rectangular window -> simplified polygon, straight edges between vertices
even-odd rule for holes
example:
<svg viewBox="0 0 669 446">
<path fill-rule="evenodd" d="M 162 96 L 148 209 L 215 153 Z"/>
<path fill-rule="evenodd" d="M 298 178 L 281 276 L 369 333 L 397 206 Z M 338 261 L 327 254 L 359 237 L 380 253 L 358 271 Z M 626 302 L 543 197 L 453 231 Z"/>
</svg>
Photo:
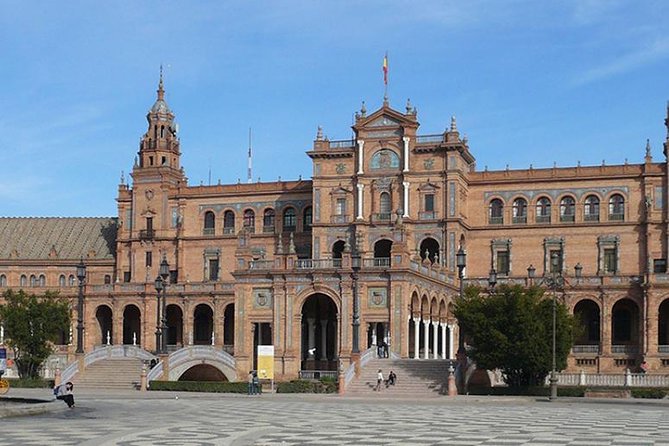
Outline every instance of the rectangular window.
<svg viewBox="0 0 669 446">
<path fill-rule="evenodd" d="M 209 262 L 209 280 L 212 281 L 216 281 L 218 280 L 219 260 L 217 259 L 210 259 Z"/>
<path fill-rule="evenodd" d="M 145 266 L 147 267 L 151 267 L 152 265 L 152 252 L 149 251 L 145 253 Z"/>
<path fill-rule="evenodd" d="M 152 231 L 153 229 L 153 217 L 146 217 L 146 230 L 148 231 Z"/>
<path fill-rule="evenodd" d="M 614 248 L 604 248 L 604 273 L 617 273 L 617 250 Z"/>
<path fill-rule="evenodd" d="M 335 215 L 346 215 L 346 199 L 344 198 L 339 198 L 336 201 Z"/>
<path fill-rule="evenodd" d="M 510 271 L 509 251 L 497 251 L 496 255 L 497 259 L 496 266 L 497 273 L 501 275 L 508 275 Z"/>
<path fill-rule="evenodd" d="M 174 284 L 178 283 L 178 270 L 171 270 L 170 273 L 170 284 Z"/>
<path fill-rule="evenodd" d="M 125 271 L 123 274 L 123 279 L 124 283 L 129 283 L 131 280 L 131 272 L 129 271 Z"/>
<path fill-rule="evenodd" d="M 666 259 L 654 259 L 654 264 L 653 269 L 654 273 L 665 273 L 666 271 Z"/>
<path fill-rule="evenodd" d="M 424 197 L 424 207 L 426 212 L 433 212 L 434 210 L 434 194 L 426 194 Z"/>
</svg>

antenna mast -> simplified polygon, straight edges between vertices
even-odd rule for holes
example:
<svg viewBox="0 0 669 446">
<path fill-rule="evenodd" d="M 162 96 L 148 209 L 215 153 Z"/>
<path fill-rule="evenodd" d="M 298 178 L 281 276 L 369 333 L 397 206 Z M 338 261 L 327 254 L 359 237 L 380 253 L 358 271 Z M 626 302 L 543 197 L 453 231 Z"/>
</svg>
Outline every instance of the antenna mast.
<svg viewBox="0 0 669 446">
<path fill-rule="evenodd" d="M 248 140 L 249 138 L 248 155 L 247 177 L 247 183 L 252 183 L 252 138 L 251 129 L 249 126 L 249 133 Z"/>
</svg>

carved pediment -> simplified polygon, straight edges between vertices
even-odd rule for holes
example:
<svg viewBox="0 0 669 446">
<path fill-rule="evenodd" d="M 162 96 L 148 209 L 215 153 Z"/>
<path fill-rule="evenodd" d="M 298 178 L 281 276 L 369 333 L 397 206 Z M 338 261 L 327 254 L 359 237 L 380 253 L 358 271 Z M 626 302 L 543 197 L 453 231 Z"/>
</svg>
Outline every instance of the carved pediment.
<svg viewBox="0 0 669 446">
<path fill-rule="evenodd" d="M 436 190 L 440 188 L 439 187 L 436 183 L 426 182 L 428 183 L 421 184 L 418 189 L 419 191 L 424 192 L 431 192 Z"/>
<path fill-rule="evenodd" d="M 383 115 L 378 117 L 370 122 L 366 124 L 366 127 L 395 127 L 400 126 L 400 122 L 392 117 L 387 115 Z"/>
</svg>

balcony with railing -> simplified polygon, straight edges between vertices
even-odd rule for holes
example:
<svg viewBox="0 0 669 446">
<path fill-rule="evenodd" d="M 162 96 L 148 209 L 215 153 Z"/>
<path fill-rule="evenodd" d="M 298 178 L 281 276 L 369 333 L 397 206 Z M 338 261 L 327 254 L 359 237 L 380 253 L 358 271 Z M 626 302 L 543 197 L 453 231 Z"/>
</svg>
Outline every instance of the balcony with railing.
<svg viewBox="0 0 669 446">
<path fill-rule="evenodd" d="M 624 213 L 610 213 L 609 216 L 609 221 L 624 221 Z"/>
<path fill-rule="evenodd" d="M 153 240 L 155 237 L 155 231 L 152 229 L 145 229 L 139 231 L 139 236 L 140 240 Z"/>
<path fill-rule="evenodd" d="M 584 221 L 589 222 L 599 222 L 600 220 L 600 216 L 597 212 L 597 214 L 585 214 L 584 217 Z"/>
<path fill-rule="evenodd" d="M 275 226 L 271 225 L 273 226 L 263 226 L 263 233 L 274 233 L 275 231 Z"/>
<path fill-rule="evenodd" d="M 669 345 L 658 345 L 658 353 L 665 354 L 669 354 Z"/>
<path fill-rule="evenodd" d="M 419 213 L 419 220 L 430 220 L 437 219 L 437 213 L 434 211 L 422 211 L 420 212 Z"/>
<path fill-rule="evenodd" d="M 372 215 L 372 221 L 374 222 L 389 223 L 391 220 L 392 213 L 388 212 L 383 212 L 385 213 L 376 213 Z"/>
<path fill-rule="evenodd" d="M 575 217 L 574 214 L 564 214 L 560 215 L 560 222 L 565 222 L 569 223 L 569 222 L 573 223 L 575 221 Z"/>
<path fill-rule="evenodd" d="M 263 259 L 259 260 L 253 260 L 249 262 L 249 269 L 252 270 L 268 270 L 273 269 L 275 264 L 274 260 L 268 260 Z"/>
<path fill-rule="evenodd" d="M 339 140 L 329 141 L 329 147 L 332 149 L 342 149 L 355 147 L 355 140 L 350 139 L 352 140 Z"/>
<path fill-rule="evenodd" d="M 536 218 L 536 223 L 540 224 L 549 223 L 551 222 L 551 216 L 549 215 L 537 215 Z"/>
<path fill-rule="evenodd" d="M 493 216 L 489 217 L 489 224 L 492 225 L 502 225 L 503 223 L 503 218 L 504 217 L 500 216 L 491 217 Z"/>
<path fill-rule="evenodd" d="M 223 229 L 223 234 L 230 235 L 235 233 L 235 229 L 234 226 L 225 226 Z"/>
<path fill-rule="evenodd" d="M 638 346 L 637 345 L 619 344 L 617 345 L 611 345 L 611 352 L 614 354 L 625 354 L 630 355 L 637 354 L 639 350 Z"/>
<path fill-rule="evenodd" d="M 249 233 L 252 234 L 256 233 L 255 232 L 255 227 L 250 225 L 244 225 L 244 230 Z"/>
<path fill-rule="evenodd" d="M 215 235 L 215 228 L 204 228 L 203 231 L 203 235 L 206 236 L 211 236 Z"/>
<path fill-rule="evenodd" d="M 440 143 L 444 142 L 444 134 L 433 134 L 431 135 L 420 135 L 416 136 L 416 144 Z"/>
<path fill-rule="evenodd" d="M 523 215 L 519 216 L 513 216 L 512 219 L 513 224 L 526 224 L 527 222 L 527 217 L 526 215 Z"/>
<path fill-rule="evenodd" d="M 343 224 L 348 223 L 352 220 L 350 215 L 340 214 L 342 215 L 332 215 L 330 219 L 331 223 L 336 224 Z"/>
<path fill-rule="evenodd" d="M 370 259 L 362 259 L 362 266 L 369 268 L 385 268 L 390 267 L 391 263 L 391 258 L 372 258 Z"/>
<path fill-rule="evenodd" d="M 337 258 L 335 259 L 300 259 L 296 260 L 295 265 L 296 269 L 325 269 L 342 268 L 342 258 Z"/>
<path fill-rule="evenodd" d="M 600 354 L 600 348 L 599 344 L 582 344 L 580 345 L 573 345 L 572 350 L 573 354 Z"/>
</svg>

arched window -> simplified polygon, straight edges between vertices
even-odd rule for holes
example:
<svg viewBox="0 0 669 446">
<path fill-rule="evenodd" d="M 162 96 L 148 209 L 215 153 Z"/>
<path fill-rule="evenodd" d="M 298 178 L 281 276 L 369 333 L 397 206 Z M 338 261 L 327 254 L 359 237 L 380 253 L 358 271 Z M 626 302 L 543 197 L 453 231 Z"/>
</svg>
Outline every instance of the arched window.
<svg viewBox="0 0 669 446">
<path fill-rule="evenodd" d="M 311 206 L 304 208 L 303 215 L 303 231 L 306 232 L 310 232 L 312 229 L 313 212 Z"/>
<path fill-rule="evenodd" d="M 584 221 L 599 221 L 600 219 L 599 214 L 600 216 L 600 201 L 598 197 L 594 195 L 590 195 L 586 197 L 584 211 Z"/>
<path fill-rule="evenodd" d="M 537 202 L 536 209 L 536 223 L 550 223 L 551 219 L 551 202 L 549 198 L 545 197 L 541 197 Z"/>
<path fill-rule="evenodd" d="M 575 218 L 575 202 L 574 198 L 568 196 L 562 198 L 560 202 L 560 222 L 574 222 Z"/>
<path fill-rule="evenodd" d="M 59 277 L 59 286 L 61 287 L 65 287 L 66 285 L 66 279 L 65 275 L 61 274 Z"/>
<path fill-rule="evenodd" d="M 394 151 L 387 149 L 382 149 L 373 154 L 370 163 L 370 169 L 388 169 L 399 168 L 400 164 L 400 160 L 398 155 Z"/>
<path fill-rule="evenodd" d="M 499 199 L 493 199 L 489 205 L 489 224 L 503 224 L 503 202 Z"/>
<path fill-rule="evenodd" d="M 229 210 L 227 210 L 224 214 L 224 233 L 227 234 L 234 234 L 235 230 L 235 215 L 233 211 Z"/>
<path fill-rule="evenodd" d="M 5 275 L 3 274 L 1 275 L 0 276 L 0 287 L 6 287 L 7 285 L 7 279 Z"/>
<path fill-rule="evenodd" d="M 37 282 L 37 277 L 34 275 L 30 275 L 30 286 L 32 287 L 36 287 L 38 283 Z"/>
<path fill-rule="evenodd" d="M 610 197 L 609 202 L 609 221 L 623 221 L 625 212 L 624 209 L 624 199 L 622 195 L 618 194 L 615 194 Z"/>
<path fill-rule="evenodd" d="M 255 233 L 255 214 L 253 210 L 249 209 L 248 209 L 244 211 L 243 218 L 243 225 L 246 230 L 251 233 Z"/>
<path fill-rule="evenodd" d="M 210 211 L 206 211 L 204 215 L 204 229 L 203 234 L 206 235 L 214 235 L 215 233 L 215 216 L 214 212 Z"/>
<path fill-rule="evenodd" d="M 388 220 L 390 219 L 391 207 L 391 198 L 389 192 L 381 192 L 380 197 L 379 206 L 380 218 Z"/>
<path fill-rule="evenodd" d="M 75 286 L 75 277 L 74 275 L 70 275 L 68 280 L 69 286 Z"/>
<path fill-rule="evenodd" d="M 46 285 L 46 278 L 44 274 L 39 275 L 38 284 L 40 287 L 45 287 Z"/>
<path fill-rule="evenodd" d="M 295 209 L 290 207 L 284 211 L 283 216 L 283 231 L 295 231 L 297 221 Z"/>
<path fill-rule="evenodd" d="M 513 203 L 513 223 L 527 223 L 527 201 L 523 198 L 516 198 Z"/>
<path fill-rule="evenodd" d="M 20 276 L 20 286 L 22 287 L 26 287 L 27 285 L 27 279 L 26 275 L 21 274 L 23 275 Z"/>
<path fill-rule="evenodd" d="M 275 213 L 274 209 L 269 208 L 264 211 L 263 218 L 263 232 L 270 233 L 274 232 L 275 222 Z"/>
</svg>

